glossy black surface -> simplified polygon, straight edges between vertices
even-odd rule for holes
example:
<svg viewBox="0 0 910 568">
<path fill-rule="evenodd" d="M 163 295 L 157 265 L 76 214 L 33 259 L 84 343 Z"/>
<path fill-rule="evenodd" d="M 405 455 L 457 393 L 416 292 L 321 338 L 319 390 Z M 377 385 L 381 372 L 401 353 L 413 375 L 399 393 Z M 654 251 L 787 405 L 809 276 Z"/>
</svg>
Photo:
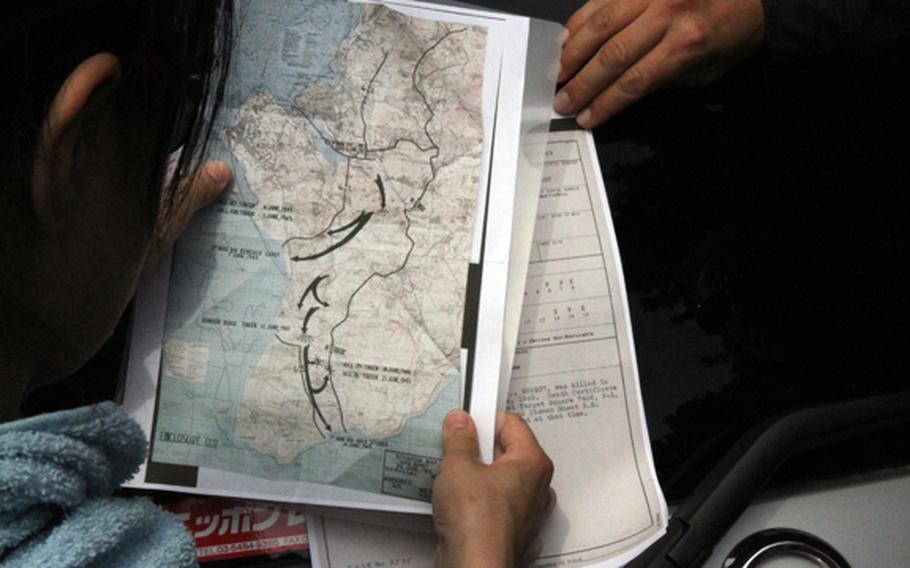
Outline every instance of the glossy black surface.
<svg viewBox="0 0 910 568">
<path fill-rule="evenodd" d="M 698 478 L 700 452 L 708 462 L 743 429 L 778 412 L 800 406 L 907 389 L 908 281 L 902 270 L 908 259 L 910 198 L 910 134 L 908 116 L 908 61 L 904 56 L 874 61 L 835 60 L 788 68 L 767 68 L 760 56 L 711 89 L 665 92 L 622 115 L 597 132 L 629 290 L 644 397 L 656 458 L 668 497 L 680 497 L 686 490 L 685 475 Z M 866 444 L 839 458 L 841 470 L 861 461 Z"/>
</svg>

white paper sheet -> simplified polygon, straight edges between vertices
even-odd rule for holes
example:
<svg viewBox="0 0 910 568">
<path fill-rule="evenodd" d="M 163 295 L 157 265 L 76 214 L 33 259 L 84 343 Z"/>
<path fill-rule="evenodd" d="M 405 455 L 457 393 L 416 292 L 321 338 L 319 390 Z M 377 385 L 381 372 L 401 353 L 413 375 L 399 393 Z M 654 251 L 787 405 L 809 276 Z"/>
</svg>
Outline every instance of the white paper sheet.
<svg viewBox="0 0 910 568">
<path fill-rule="evenodd" d="M 553 484 L 559 497 L 557 509 L 543 530 L 544 550 L 536 566 L 585 565 L 619 566 L 663 533 L 667 522 L 666 505 L 656 479 L 638 383 L 638 374 L 619 253 L 592 135 L 574 128 L 551 133 L 535 233 L 536 250 L 532 256 L 510 393 L 510 408 L 526 417 L 557 466 Z"/>
<path fill-rule="evenodd" d="M 346 568 L 354 566 L 386 567 L 397 566 L 412 568 L 433 568 L 437 540 L 435 535 L 422 532 L 405 531 L 401 529 L 324 516 L 307 514 L 307 524 L 309 539 L 310 561 L 313 568 Z"/>
</svg>

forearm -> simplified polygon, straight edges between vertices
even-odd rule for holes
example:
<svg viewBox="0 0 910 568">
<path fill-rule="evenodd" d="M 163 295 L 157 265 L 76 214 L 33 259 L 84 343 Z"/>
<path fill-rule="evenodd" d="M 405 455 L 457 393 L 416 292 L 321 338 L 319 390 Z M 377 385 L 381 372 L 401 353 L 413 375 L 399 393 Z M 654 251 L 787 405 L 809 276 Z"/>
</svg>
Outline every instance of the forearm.
<svg viewBox="0 0 910 568">
<path fill-rule="evenodd" d="M 436 568 L 513 568 L 516 564 L 510 547 L 507 543 L 495 538 L 487 537 L 469 538 L 462 542 L 447 542 L 441 539 L 436 560 Z"/>
</svg>

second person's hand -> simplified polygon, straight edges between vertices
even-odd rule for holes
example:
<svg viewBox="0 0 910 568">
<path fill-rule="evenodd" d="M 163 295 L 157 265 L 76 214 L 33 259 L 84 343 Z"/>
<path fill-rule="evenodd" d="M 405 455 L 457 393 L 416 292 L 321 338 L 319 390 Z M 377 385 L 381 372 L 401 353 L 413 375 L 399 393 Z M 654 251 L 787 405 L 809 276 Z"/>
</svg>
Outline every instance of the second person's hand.
<svg viewBox="0 0 910 568">
<path fill-rule="evenodd" d="M 518 416 L 511 414 L 501 416 L 497 424 L 497 440 L 496 457 L 491 465 L 480 462 L 477 432 L 469 415 L 462 411 L 453 411 L 446 418 L 443 431 L 444 457 L 433 488 L 433 511 L 435 528 L 439 538 L 436 560 L 436 568 L 508 568 L 529 563 L 540 554 L 542 544 L 537 534 L 555 503 L 555 493 L 549 488 L 554 466 L 540 446 L 527 424 Z"/>
<path fill-rule="evenodd" d="M 562 50 L 560 82 L 569 81 L 557 95 L 554 106 L 562 114 L 576 114 L 579 126 L 593 128 L 652 91 L 669 84 L 705 84 L 715 79 L 738 63 L 761 43 L 764 33 L 764 16 L 761 0 L 590 0 L 569 19 L 566 25 L 569 34 Z"/>
</svg>

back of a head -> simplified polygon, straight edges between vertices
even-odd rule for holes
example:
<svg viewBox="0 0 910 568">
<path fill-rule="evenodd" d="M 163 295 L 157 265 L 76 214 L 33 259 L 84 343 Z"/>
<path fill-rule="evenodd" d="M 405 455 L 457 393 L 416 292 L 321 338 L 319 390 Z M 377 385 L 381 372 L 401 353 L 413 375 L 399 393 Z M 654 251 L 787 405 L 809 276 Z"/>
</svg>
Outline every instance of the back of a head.
<svg viewBox="0 0 910 568">
<path fill-rule="evenodd" d="M 159 215 L 166 216 L 182 197 L 175 182 L 162 190 L 168 155 L 180 144 L 184 148 L 174 179 L 195 168 L 207 143 L 213 118 L 221 99 L 230 51 L 232 8 L 231 0 L 8 0 L 0 5 L 0 186 L 0 373 L 9 373 L 10 362 L 18 358 L 41 360 L 41 353 L 26 355 L 28 348 L 51 336 L 56 321 L 66 321 L 98 279 L 82 278 L 107 261 L 109 250 L 90 246 L 96 231 L 118 213 L 94 201 L 94 194 L 84 189 L 109 184 L 118 195 L 118 203 L 128 204 L 128 232 L 151 234 Z M 119 63 L 118 70 L 93 91 L 71 127 L 67 144 L 48 143 L 50 128 L 44 120 L 67 78 L 87 60 L 100 53 L 113 54 Z M 71 202 L 80 204 L 69 217 L 83 220 L 67 224 L 68 233 L 39 218 L 34 181 L 40 178 L 65 207 Z M 71 177 L 45 177 L 46 164 L 71 164 Z M 110 230 L 102 236 L 109 242 L 116 241 L 121 233 Z M 66 244 L 78 241 L 80 248 Z"/>
<path fill-rule="evenodd" d="M 0 6 L 0 78 L 0 202 L 4 218 L 16 213 L 20 221 L 28 224 L 28 191 L 41 125 L 51 101 L 70 72 L 84 59 L 101 52 L 110 52 L 119 58 L 122 70 L 114 88 L 110 111 L 155 131 L 154 155 L 148 158 L 161 166 L 146 187 L 132 190 L 157 193 L 178 122 L 190 122 L 184 141 L 187 151 L 180 170 L 188 170 L 195 151 L 206 143 L 211 114 L 220 99 L 219 89 L 228 63 L 231 17 L 231 3 L 215 0 L 11 0 Z M 184 113 L 190 99 L 207 100 L 210 104 L 188 118 Z M 157 211 L 149 211 L 150 219 L 154 219 Z M 11 225 L 5 218 L 0 225 Z"/>
</svg>

